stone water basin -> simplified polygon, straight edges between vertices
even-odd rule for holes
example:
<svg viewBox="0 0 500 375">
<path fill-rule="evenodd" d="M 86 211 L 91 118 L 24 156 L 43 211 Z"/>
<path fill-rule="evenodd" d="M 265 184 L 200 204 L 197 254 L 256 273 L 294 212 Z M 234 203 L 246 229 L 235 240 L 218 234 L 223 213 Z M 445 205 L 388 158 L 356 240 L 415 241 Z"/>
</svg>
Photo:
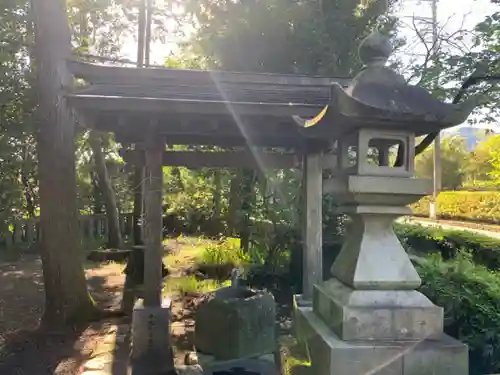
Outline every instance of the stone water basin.
<svg viewBox="0 0 500 375">
<path fill-rule="evenodd" d="M 214 356 L 216 360 L 229 360 L 255 357 L 265 354 L 274 352 L 276 348 L 275 327 L 276 311 L 274 297 L 270 293 L 263 291 L 257 291 L 240 287 L 226 287 L 216 291 L 213 298 L 199 307 L 195 319 L 195 342 L 196 350 L 202 353 Z"/>
</svg>

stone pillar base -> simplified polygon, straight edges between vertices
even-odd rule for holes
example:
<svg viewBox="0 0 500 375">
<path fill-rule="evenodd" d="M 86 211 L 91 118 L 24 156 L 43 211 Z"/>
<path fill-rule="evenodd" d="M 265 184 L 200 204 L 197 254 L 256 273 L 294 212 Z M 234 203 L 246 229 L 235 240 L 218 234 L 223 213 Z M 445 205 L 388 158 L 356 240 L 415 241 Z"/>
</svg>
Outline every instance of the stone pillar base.
<svg viewBox="0 0 500 375">
<path fill-rule="evenodd" d="M 131 357 L 133 364 L 134 373 L 141 374 L 167 374 L 174 369 L 173 358 L 170 336 L 171 301 L 167 299 L 162 302 L 162 306 L 155 307 L 143 306 L 143 300 L 138 300 L 134 307 L 132 318 L 132 348 Z"/>
<path fill-rule="evenodd" d="M 375 290 L 355 290 L 349 287 L 335 279 L 330 279 L 321 284 L 314 286 L 313 311 L 339 338 L 345 341 L 371 340 L 388 341 L 417 341 L 433 336 L 439 336 L 443 331 L 443 309 L 435 305 L 421 293 L 414 290 L 385 291 Z"/>
<path fill-rule="evenodd" d="M 312 307 L 297 307 L 297 323 L 301 332 L 301 336 L 307 340 L 311 358 L 312 373 L 316 375 L 422 375 L 468 375 L 468 349 L 466 345 L 444 334 L 438 336 L 417 341 L 374 341 L 362 340 L 349 342 L 340 340 L 333 332 L 313 311 Z"/>
</svg>

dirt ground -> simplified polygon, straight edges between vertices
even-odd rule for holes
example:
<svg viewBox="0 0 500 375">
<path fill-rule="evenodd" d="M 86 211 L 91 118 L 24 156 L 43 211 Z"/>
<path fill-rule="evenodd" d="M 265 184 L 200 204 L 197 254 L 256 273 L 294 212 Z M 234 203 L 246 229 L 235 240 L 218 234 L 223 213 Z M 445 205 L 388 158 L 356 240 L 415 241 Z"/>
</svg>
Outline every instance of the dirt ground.
<svg viewBox="0 0 500 375">
<path fill-rule="evenodd" d="M 114 325 L 126 323 L 126 319 L 95 323 L 72 332 L 53 334 L 39 330 L 38 328 L 44 305 L 44 295 L 41 262 L 37 255 L 24 256 L 16 262 L 0 263 L 0 374 L 19 375 L 69 375 L 78 374 L 82 363 L 89 359 L 96 348 L 106 337 Z M 196 257 L 203 248 L 204 242 L 197 239 L 173 240 L 168 244 L 171 254 L 165 257 L 165 261 L 172 273 L 167 282 L 171 284 L 168 289 L 173 301 L 173 322 L 172 326 L 176 363 L 182 363 L 185 352 L 192 350 L 192 336 L 194 328 L 192 313 L 200 296 L 188 294 L 176 289 L 176 279 L 181 280 L 180 286 L 185 283 L 182 279 L 187 268 L 191 267 Z M 123 271 L 124 265 L 114 263 L 106 264 L 86 264 L 86 273 L 90 292 L 99 307 L 107 309 L 119 309 L 121 301 L 124 279 Z"/>
</svg>

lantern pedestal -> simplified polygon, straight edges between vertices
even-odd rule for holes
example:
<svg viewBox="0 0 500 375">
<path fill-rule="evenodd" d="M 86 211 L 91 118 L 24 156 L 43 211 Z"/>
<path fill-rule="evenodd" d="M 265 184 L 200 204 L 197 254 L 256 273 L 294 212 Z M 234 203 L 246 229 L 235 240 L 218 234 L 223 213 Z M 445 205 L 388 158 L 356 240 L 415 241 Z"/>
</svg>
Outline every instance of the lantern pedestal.
<svg viewBox="0 0 500 375">
<path fill-rule="evenodd" d="M 468 347 L 457 340 L 443 334 L 422 340 L 364 340 L 348 341 L 340 339 L 317 313 L 312 308 L 298 307 L 297 322 L 300 326 L 301 334 L 308 338 L 307 342 L 312 366 L 312 373 L 319 375 L 402 375 L 426 375 L 430 374 L 441 375 L 456 375 L 468 374 Z M 366 313 L 370 314 L 370 309 L 366 308 Z M 375 309 L 371 313 L 376 314 Z"/>
<path fill-rule="evenodd" d="M 468 375 L 468 346 L 443 334 L 443 310 L 415 289 L 420 286 L 421 281 L 408 256 L 392 230 L 392 222 L 397 216 L 408 213 L 405 207 L 379 205 L 377 206 L 351 204 L 340 207 L 341 211 L 350 214 L 353 220 L 343 247 L 331 269 L 333 278 L 313 287 L 313 307 L 299 307 L 297 316 L 301 337 L 307 338 L 313 373 L 319 375 L 419 375 L 423 374 L 456 375 Z M 373 198 L 368 191 L 376 190 L 376 183 L 351 189 L 351 199 L 359 201 L 369 201 Z M 402 192 L 390 194 L 394 200 L 404 200 Z M 422 182 L 414 179 L 413 190 Z M 391 191 L 398 191 L 395 184 Z"/>
<path fill-rule="evenodd" d="M 338 210 L 349 215 L 352 219 L 342 250 L 331 268 L 332 278 L 314 287 L 312 307 L 299 307 L 297 319 L 301 336 L 307 339 L 314 374 L 321 375 L 419 375 L 423 374 L 458 375 L 468 375 L 468 351 L 467 346 L 443 334 L 443 310 L 415 289 L 420 286 L 421 280 L 410 259 L 393 231 L 392 224 L 398 216 L 411 214 L 406 205 L 416 201 L 432 189 L 431 181 L 392 175 L 389 169 L 386 176 L 362 175 L 355 167 L 348 173 L 337 173 L 337 177 L 326 181 L 324 185 L 326 194 L 330 192 L 339 205 Z"/>
</svg>

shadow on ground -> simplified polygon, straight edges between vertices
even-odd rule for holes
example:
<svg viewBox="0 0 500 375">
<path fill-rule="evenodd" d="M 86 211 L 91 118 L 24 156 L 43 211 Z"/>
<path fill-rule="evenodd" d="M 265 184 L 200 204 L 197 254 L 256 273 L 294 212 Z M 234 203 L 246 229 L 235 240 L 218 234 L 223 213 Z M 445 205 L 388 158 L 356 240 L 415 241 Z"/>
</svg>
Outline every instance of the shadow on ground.
<svg viewBox="0 0 500 375">
<path fill-rule="evenodd" d="M 44 292 L 42 271 L 40 258 L 34 255 L 22 256 L 18 261 L 0 263 L 0 375 L 75 375 L 83 362 L 88 359 L 97 344 L 109 330 L 113 322 L 109 321 L 96 322 L 82 327 L 75 327 L 71 330 L 57 333 L 49 332 L 38 328 L 44 307 Z M 117 309 L 120 304 L 124 278 L 121 265 L 96 265 L 96 267 L 87 267 L 86 272 L 90 292 L 100 309 Z"/>
</svg>

